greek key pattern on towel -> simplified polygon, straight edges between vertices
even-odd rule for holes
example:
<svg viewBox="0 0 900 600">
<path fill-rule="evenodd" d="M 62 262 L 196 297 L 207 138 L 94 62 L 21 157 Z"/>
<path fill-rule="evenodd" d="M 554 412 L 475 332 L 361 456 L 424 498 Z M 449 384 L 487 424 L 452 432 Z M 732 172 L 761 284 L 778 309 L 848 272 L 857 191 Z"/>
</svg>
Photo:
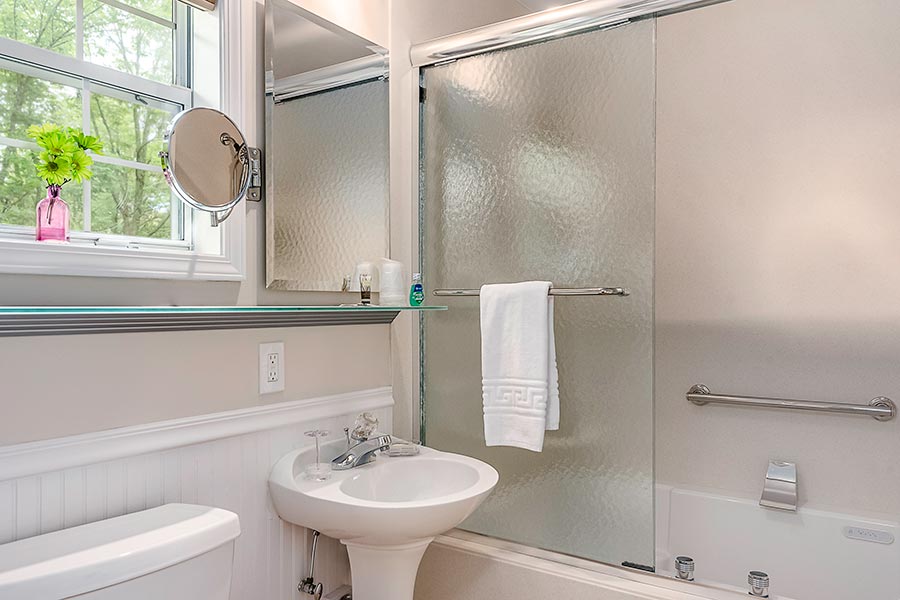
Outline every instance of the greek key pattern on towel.
<svg viewBox="0 0 900 600">
<path fill-rule="evenodd" d="M 523 379 L 504 379 L 500 380 L 483 380 L 483 403 L 486 412 L 525 412 L 532 411 L 545 413 L 547 409 L 547 396 L 548 390 L 546 381 Z"/>
</svg>

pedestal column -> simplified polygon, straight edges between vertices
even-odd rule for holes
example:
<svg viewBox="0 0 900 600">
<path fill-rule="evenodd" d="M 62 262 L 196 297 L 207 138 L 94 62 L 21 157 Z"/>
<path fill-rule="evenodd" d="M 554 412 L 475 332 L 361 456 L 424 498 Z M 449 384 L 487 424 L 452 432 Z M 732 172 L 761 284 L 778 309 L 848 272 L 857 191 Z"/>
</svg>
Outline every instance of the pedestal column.
<svg viewBox="0 0 900 600">
<path fill-rule="evenodd" d="M 355 543 L 342 540 L 348 550 L 351 568 L 353 600 L 413 600 L 414 589 L 418 568 L 422 557 L 428 546 L 434 538 L 427 538 L 400 545 L 372 545 Z"/>
</svg>

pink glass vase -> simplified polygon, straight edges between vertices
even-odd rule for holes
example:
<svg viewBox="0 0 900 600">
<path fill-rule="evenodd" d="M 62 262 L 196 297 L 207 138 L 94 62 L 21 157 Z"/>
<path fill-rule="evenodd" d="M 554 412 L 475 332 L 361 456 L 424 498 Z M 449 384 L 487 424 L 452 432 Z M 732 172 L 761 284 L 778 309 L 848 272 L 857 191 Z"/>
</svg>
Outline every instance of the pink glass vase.
<svg viewBox="0 0 900 600">
<path fill-rule="evenodd" d="M 63 242 L 68 241 L 70 211 L 68 206 L 59 196 L 61 187 L 57 185 L 50 185 L 47 189 L 47 196 L 38 203 L 36 211 L 37 218 L 36 229 L 36 241 Z"/>
</svg>

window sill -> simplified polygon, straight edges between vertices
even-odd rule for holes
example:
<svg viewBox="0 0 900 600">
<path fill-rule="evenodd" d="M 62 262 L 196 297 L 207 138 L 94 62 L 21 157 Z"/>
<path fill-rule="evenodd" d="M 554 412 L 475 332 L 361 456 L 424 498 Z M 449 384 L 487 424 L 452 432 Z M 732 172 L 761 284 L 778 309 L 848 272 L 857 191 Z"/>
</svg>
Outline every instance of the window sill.
<svg viewBox="0 0 900 600">
<path fill-rule="evenodd" d="M 7 238 L 0 240 L 0 273 L 164 279 L 186 280 L 239 281 L 243 279 L 243 266 L 238 244 L 223 243 L 226 252 L 221 255 L 212 255 L 188 251 L 182 248 L 139 248 L 124 246 L 97 246 L 81 243 L 59 244 Z M 244 236 L 224 236 L 228 238 Z"/>
</svg>

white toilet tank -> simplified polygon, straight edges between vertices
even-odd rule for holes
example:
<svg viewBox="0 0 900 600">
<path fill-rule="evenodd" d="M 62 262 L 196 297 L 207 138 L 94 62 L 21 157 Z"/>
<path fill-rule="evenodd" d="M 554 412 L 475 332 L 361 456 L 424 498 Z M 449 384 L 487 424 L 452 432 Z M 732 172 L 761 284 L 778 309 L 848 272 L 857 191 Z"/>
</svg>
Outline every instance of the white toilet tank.
<svg viewBox="0 0 900 600">
<path fill-rule="evenodd" d="M 73 598 L 82 600 L 228 600 L 230 592 L 234 540 L 241 533 L 237 515 L 222 509 L 184 504 L 170 504 L 152 509 L 0 545 L 0 600 L 55 600 Z"/>
</svg>

